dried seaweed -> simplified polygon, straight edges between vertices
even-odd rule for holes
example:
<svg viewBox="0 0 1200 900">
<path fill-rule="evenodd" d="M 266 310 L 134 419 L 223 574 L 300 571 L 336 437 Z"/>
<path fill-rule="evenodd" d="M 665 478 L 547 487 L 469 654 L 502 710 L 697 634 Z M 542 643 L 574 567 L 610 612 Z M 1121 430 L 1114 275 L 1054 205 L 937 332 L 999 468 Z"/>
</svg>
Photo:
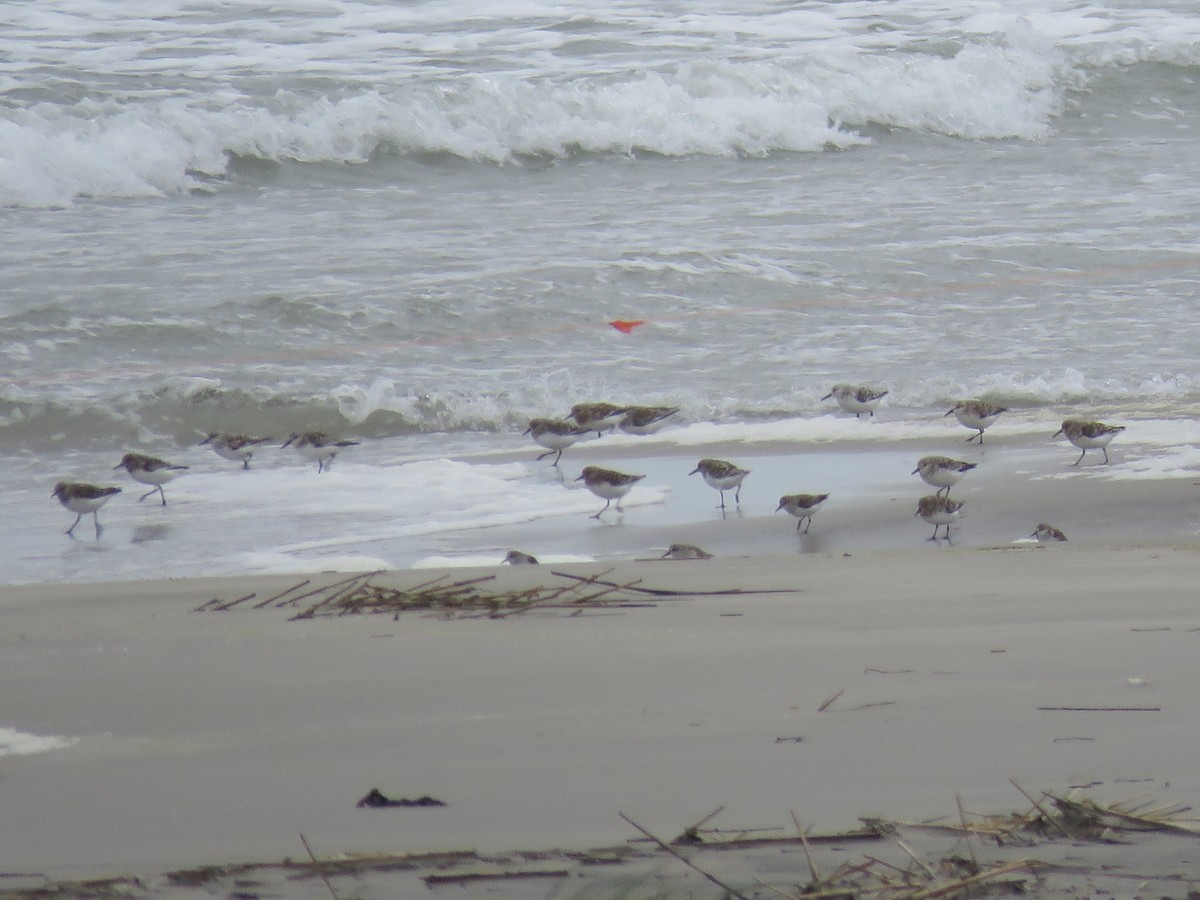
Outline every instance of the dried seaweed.
<svg viewBox="0 0 1200 900">
<path fill-rule="evenodd" d="M 359 574 L 298 593 L 310 584 L 309 579 L 253 605 L 253 609 L 299 609 L 290 621 L 348 615 L 386 614 L 395 617 L 404 613 L 421 612 L 449 617 L 474 617 L 503 618 L 537 609 L 580 611 L 598 608 L 625 608 L 655 605 L 645 597 L 661 599 L 697 596 L 733 596 L 755 592 L 734 589 L 715 591 L 682 591 L 642 586 L 640 578 L 625 583 L 605 580 L 611 570 L 588 576 L 556 572 L 549 573 L 563 581 L 505 590 L 493 590 L 486 587 L 497 579 L 494 574 L 456 580 L 445 574 L 406 588 L 382 583 L 383 571 Z M 196 608 L 196 612 L 225 612 L 256 598 L 254 593 L 227 602 L 216 598 Z"/>
</svg>

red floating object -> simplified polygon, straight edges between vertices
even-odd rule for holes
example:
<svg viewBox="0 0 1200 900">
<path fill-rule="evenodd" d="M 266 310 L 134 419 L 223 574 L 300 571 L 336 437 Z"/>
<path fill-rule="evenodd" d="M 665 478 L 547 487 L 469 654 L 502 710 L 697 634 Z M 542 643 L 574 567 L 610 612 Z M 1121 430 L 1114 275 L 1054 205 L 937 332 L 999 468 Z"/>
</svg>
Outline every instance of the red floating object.
<svg viewBox="0 0 1200 900">
<path fill-rule="evenodd" d="M 625 334 L 631 334 L 634 328 L 646 324 L 645 320 L 615 320 L 608 323 L 615 329 Z"/>
</svg>

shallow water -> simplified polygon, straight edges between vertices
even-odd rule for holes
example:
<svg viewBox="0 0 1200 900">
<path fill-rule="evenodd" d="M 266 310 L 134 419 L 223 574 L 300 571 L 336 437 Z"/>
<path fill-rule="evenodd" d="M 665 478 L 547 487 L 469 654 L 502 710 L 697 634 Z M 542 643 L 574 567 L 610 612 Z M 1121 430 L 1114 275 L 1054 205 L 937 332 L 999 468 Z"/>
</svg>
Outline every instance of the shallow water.
<svg viewBox="0 0 1200 900">
<path fill-rule="evenodd" d="M 339 1 L 305 9 L 194 3 L 185 12 L 149 0 L 119 14 L 84 3 L 21 7 L 0 43 L 0 120 L 9 154 L 0 169 L 0 368 L 0 476 L 10 488 L 0 503 L 20 563 L 0 578 L 59 577 L 62 564 L 23 533 L 63 515 L 47 498 L 60 477 L 103 482 L 124 450 L 146 451 L 194 466 L 165 522 L 108 511 L 113 542 L 143 533 L 136 572 L 187 572 L 200 559 L 225 572 L 270 556 L 299 563 L 298 548 L 332 530 L 408 528 L 401 506 L 487 525 L 471 496 L 422 477 L 337 466 L 357 504 L 345 515 L 310 483 L 291 483 L 290 456 L 261 455 L 271 475 L 225 484 L 223 464 L 193 446 L 213 429 L 274 436 L 316 428 L 373 445 L 345 458 L 380 465 L 518 447 L 526 421 L 588 399 L 679 405 L 678 423 L 768 424 L 799 417 L 821 431 L 831 408 L 819 400 L 838 380 L 886 386 L 888 422 L 939 418 L 954 398 L 979 395 L 1049 423 L 1076 412 L 1116 421 L 1190 421 L 1200 410 L 1200 329 L 1194 329 L 1197 81 L 1200 18 L 1184 3 L 959 3 L 952 12 L 917 2 L 654 6 L 502 5 L 465 17 L 457 6 Z M 211 547 L 181 516 L 211 501 L 211 519 L 243 522 Z M 536 471 L 517 489 L 505 475 L 468 469 L 491 493 L 540 495 Z M 69 577 L 129 573 L 93 548 Z M 530 521 L 559 512 L 565 495 L 534 501 Z M 645 320 L 627 336 L 609 326 L 612 320 Z"/>
</svg>

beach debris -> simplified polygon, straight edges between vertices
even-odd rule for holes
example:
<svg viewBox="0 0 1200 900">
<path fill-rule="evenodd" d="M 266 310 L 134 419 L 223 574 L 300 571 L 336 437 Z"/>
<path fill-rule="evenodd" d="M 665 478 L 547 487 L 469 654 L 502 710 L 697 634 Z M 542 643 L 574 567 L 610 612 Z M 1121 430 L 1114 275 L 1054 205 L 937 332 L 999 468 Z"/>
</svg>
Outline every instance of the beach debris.
<svg viewBox="0 0 1200 900">
<path fill-rule="evenodd" d="M 1173 872 L 1153 850 L 1148 856 L 1149 872 L 1131 871 L 1129 867 L 1080 862 L 1079 844 L 1144 843 L 1156 835 L 1200 838 L 1200 824 L 1184 817 L 1189 807 L 1158 802 L 1146 794 L 1108 804 L 1076 792 L 1035 794 L 1012 782 L 1030 806 L 1027 811 L 985 816 L 967 811 L 957 796 L 953 815 L 918 822 L 863 817 L 858 828 L 823 833 L 804 827 L 794 810 L 789 825 L 725 829 L 712 824 L 722 806 L 667 841 L 622 812 L 618 815 L 638 833 L 621 844 L 587 849 L 524 849 L 503 853 L 453 849 L 424 853 L 344 854 L 320 858 L 301 834 L 305 855 L 280 861 L 208 865 L 168 872 L 152 880 L 145 875 L 48 883 L 4 896 L 94 898 L 177 895 L 180 889 L 203 891 L 203 896 L 236 895 L 237 888 L 253 881 L 265 896 L 292 896 L 296 880 L 320 878 L 333 898 L 340 879 L 361 891 L 364 877 L 386 877 L 390 896 L 405 895 L 406 878 L 428 887 L 537 879 L 578 879 L 574 895 L 616 896 L 602 887 L 611 876 L 626 880 L 648 870 L 655 871 L 656 896 L 676 896 L 659 864 L 673 859 L 697 875 L 733 898 L 776 896 L 798 900 L 926 900 L 993 897 L 999 894 L 1081 896 L 1080 879 L 1087 880 L 1087 896 L 1130 896 L 1129 884 L 1140 884 L 1136 896 L 1179 896 L 1178 885 L 1190 883 L 1191 869 Z"/>
<path fill-rule="evenodd" d="M 377 788 L 373 788 L 356 803 L 356 808 L 423 807 L 445 807 L 447 803 L 426 795 L 415 799 L 401 798 L 390 798 L 385 795 Z"/>
<path fill-rule="evenodd" d="M 612 327 L 622 333 L 627 334 L 631 334 L 635 328 L 646 324 L 646 320 L 614 320 L 607 323 Z"/>
<path fill-rule="evenodd" d="M 397 617 L 403 613 L 420 612 L 448 617 L 478 617 L 501 618 L 534 610 L 568 610 L 577 615 L 588 609 L 630 608 L 651 605 L 645 598 L 667 599 L 706 596 L 732 596 L 769 593 L 799 593 L 798 589 L 752 590 L 732 589 L 701 591 L 642 586 L 641 579 L 623 582 L 605 580 L 612 569 L 586 576 L 554 571 L 548 575 L 569 583 L 547 582 L 536 586 L 494 591 L 484 588 L 496 579 L 495 574 L 454 581 L 447 574 L 406 588 L 378 583 L 376 579 L 390 572 L 382 570 L 359 574 L 310 589 L 310 578 L 251 605 L 252 609 L 295 609 L 290 621 L 347 615 L 386 614 Z M 195 612 L 226 612 L 256 600 L 255 592 L 231 600 L 213 599 L 195 608 Z"/>
</svg>

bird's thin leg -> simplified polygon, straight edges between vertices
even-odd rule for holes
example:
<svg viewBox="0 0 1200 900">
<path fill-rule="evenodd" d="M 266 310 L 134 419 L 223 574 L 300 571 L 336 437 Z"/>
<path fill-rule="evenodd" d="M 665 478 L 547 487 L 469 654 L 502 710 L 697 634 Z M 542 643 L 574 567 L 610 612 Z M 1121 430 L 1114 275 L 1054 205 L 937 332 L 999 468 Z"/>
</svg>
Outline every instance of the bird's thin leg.
<svg viewBox="0 0 1200 900">
<path fill-rule="evenodd" d="M 103 528 L 99 522 L 98 517 L 98 511 L 94 511 L 93 514 L 94 522 L 95 536 L 96 540 L 99 540 Z"/>
<path fill-rule="evenodd" d="M 606 500 L 606 506 L 596 514 L 590 517 L 599 520 L 604 512 L 608 509 L 611 503 L 611 500 Z"/>
<path fill-rule="evenodd" d="M 805 526 L 803 532 L 805 534 L 807 534 L 811 525 L 811 520 L 812 522 L 811 516 L 805 518 Z"/>
<path fill-rule="evenodd" d="M 1081 451 L 1081 455 L 1076 461 L 1076 462 L 1071 465 L 1078 466 L 1082 461 L 1086 453 L 1086 448 Z"/>
<path fill-rule="evenodd" d="M 75 521 L 69 529 L 64 533 L 69 536 L 73 536 L 73 532 L 75 528 L 78 524 L 82 517 L 83 513 L 79 513 Z"/>
<path fill-rule="evenodd" d="M 155 488 L 143 495 L 139 498 L 139 502 L 141 502 L 148 497 L 152 495 L 160 489 L 157 485 Z"/>
<path fill-rule="evenodd" d="M 1104 455 L 1104 463 L 1109 465 L 1109 460 L 1106 447 L 1101 447 L 1102 451 Z"/>
</svg>

